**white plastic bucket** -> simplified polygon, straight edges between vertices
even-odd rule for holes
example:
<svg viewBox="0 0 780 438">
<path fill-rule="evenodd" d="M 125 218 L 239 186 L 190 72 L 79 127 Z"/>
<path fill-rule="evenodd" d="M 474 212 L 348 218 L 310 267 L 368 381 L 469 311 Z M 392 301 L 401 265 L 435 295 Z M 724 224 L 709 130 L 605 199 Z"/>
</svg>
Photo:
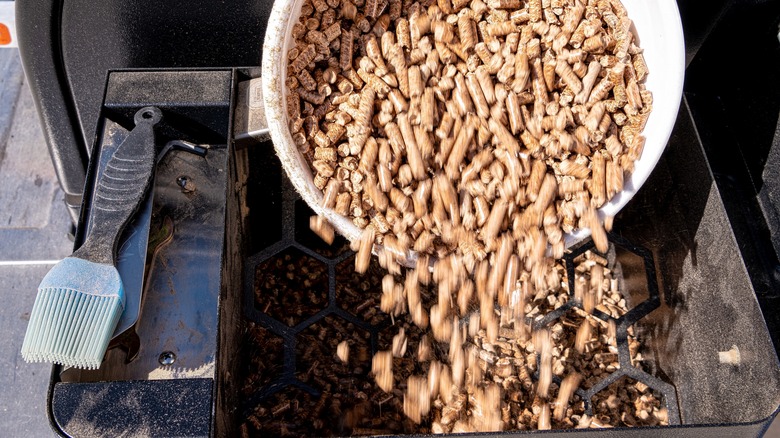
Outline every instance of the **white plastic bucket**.
<svg viewBox="0 0 780 438">
<path fill-rule="evenodd" d="M 643 50 L 649 73 L 646 82 L 647 89 L 653 93 L 653 108 L 643 132 L 646 141 L 641 157 L 635 162 L 634 171 L 624 182 L 624 189 L 599 209 L 599 217 L 615 216 L 632 198 L 647 179 L 663 153 L 675 123 L 681 99 L 685 64 L 685 55 L 683 35 L 678 8 L 675 0 L 622 0 L 633 22 L 639 45 Z M 268 25 L 263 50 L 262 71 L 265 108 L 270 134 L 283 167 L 296 189 L 315 213 L 323 216 L 334 226 L 337 231 L 351 241 L 357 239 L 362 231 L 347 218 L 321 206 L 322 193 L 313 183 L 313 176 L 307 162 L 294 145 L 289 129 L 285 98 L 287 93 L 285 84 L 292 27 L 298 21 L 303 0 L 285 1 L 275 1 Z M 567 247 L 589 236 L 590 229 L 580 229 L 565 235 Z"/>
</svg>

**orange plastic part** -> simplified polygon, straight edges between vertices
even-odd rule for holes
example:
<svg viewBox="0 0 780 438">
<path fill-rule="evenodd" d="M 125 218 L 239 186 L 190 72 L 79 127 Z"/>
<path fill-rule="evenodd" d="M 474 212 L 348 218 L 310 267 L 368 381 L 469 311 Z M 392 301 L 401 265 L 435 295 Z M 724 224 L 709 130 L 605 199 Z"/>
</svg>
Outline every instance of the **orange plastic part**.
<svg viewBox="0 0 780 438">
<path fill-rule="evenodd" d="M 4 24 L 0 22 L 0 46 L 5 45 L 7 45 L 11 43 L 11 36 L 9 28 Z"/>
</svg>

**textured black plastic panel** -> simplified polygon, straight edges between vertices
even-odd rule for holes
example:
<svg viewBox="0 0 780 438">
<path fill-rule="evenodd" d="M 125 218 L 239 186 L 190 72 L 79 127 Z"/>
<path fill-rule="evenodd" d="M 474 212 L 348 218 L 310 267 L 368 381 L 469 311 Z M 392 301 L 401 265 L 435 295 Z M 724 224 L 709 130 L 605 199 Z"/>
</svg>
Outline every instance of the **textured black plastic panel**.
<svg viewBox="0 0 780 438">
<path fill-rule="evenodd" d="M 762 174 L 763 186 L 759 192 L 759 202 L 766 218 L 769 229 L 772 230 L 771 235 L 772 243 L 776 252 L 780 252 L 780 178 L 775 177 L 780 174 L 780 118 L 779 118 L 769 154 L 766 160 L 766 164 Z"/>
<path fill-rule="evenodd" d="M 65 194 L 65 201 L 69 208 L 69 212 L 74 223 L 78 220 L 82 191 L 85 179 L 88 159 L 88 149 L 81 130 L 63 64 L 61 48 L 61 0 L 24 0 L 16 3 L 16 14 L 17 38 L 28 85 L 35 99 L 41 124 L 58 178 Z"/>
<path fill-rule="evenodd" d="M 122 69 L 199 68 L 259 66 L 261 62 L 261 50 L 267 21 L 273 2 L 268 0 L 145 0 L 137 1 L 109 0 L 98 2 L 90 0 L 69 0 L 62 3 L 62 58 L 68 84 L 72 91 L 81 127 L 87 138 L 96 130 L 108 70 Z"/>
<path fill-rule="evenodd" d="M 646 324 L 640 326 L 648 338 L 646 363 L 653 365 L 657 376 L 674 383 L 678 393 L 682 422 L 686 425 L 723 423 L 724 427 L 740 423 L 769 422 L 780 404 L 780 374 L 777 356 L 739 246 L 720 192 L 709 170 L 701 144 L 691 140 L 697 138 L 687 102 L 683 102 L 672 137 L 663 158 L 639 194 L 616 220 L 620 233 L 652 251 L 656 259 L 663 300 L 661 308 L 650 314 Z M 719 363 L 718 352 L 730 350 L 735 344 L 740 350 L 742 361 L 738 367 Z"/>
<path fill-rule="evenodd" d="M 89 154 L 92 149 L 109 70 L 140 68 L 199 68 L 259 66 L 266 24 L 273 2 L 269 0 L 211 0 L 133 1 L 111 0 L 96 2 L 88 0 L 27 0 L 16 2 L 16 18 L 19 46 L 30 88 L 36 101 L 43 128 L 56 170 L 75 223 L 80 205 Z"/>
<path fill-rule="evenodd" d="M 700 140 L 737 241 L 745 265 L 749 273 L 776 349 L 780 347 L 780 263 L 778 256 L 780 245 L 780 222 L 777 218 L 777 201 L 780 190 L 780 140 L 777 133 L 780 116 L 780 87 L 776 86 L 780 73 L 780 42 L 778 38 L 780 19 L 780 1 L 744 1 L 735 3 L 710 34 L 686 72 L 685 90 L 695 128 L 694 135 Z M 723 61 L 723 53 L 740 53 L 740 57 L 753 60 L 751 67 Z"/>
<path fill-rule="evenodd" d="M 183 380 L 165 380 L 54 384 L 53 396 L 63 401 L 57 404 L 52 416 L 68 436 L 79 437 L 159 436 L 204 437 L 211 435 L 211 420 L 213 379 L 187 379 Z"/>
<path fill-rule="evenodd" d="M 120 124 L 127 124 L 133 113 L 133 108 L 145 105 L 153 105 L 162 109 L 165 113 L 166 125 L 160 132 L 164 139 L 186 140 L 197 143 L 216 144 L 225 144 L 229 134 L 233 72 L 228 70 L 194 71 L 158 71 L 110 71 L 104 104 L 105 115 Z"/>
</svg>

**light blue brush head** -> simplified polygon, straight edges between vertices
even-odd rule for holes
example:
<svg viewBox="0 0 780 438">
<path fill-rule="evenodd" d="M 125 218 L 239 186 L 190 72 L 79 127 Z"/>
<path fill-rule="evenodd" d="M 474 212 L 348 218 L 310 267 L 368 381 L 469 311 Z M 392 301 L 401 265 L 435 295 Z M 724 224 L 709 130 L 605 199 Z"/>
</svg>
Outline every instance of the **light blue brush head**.
<svg viewBox="0 0 780 438">
<path fill-rule="evenodd" d="M 99 367 L 125 305 L 125 293 L 119 273 L 114 266 L 85 260 L 69 256 L 53 267 L 41 282 L 27 329 L 22 349 L 23 358 L 28 362 L 51 362 L 73 367 L 94 369 Z"/>
</svg>

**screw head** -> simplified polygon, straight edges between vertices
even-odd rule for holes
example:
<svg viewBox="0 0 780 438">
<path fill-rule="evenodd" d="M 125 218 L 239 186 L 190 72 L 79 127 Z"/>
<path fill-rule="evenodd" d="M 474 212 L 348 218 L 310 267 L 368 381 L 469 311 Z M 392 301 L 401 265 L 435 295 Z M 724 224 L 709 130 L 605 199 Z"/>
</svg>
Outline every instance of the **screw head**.
<svg viewBox="0 0 780 438">
<path fill-rule="evenodd" d="M 176 360 L 176 354 L 170 351 L 165 351 L 160 354 L 158 361 L 161 365 L 165 366 L 172 365 Z"/>
<path fill-rule="evenodd" d="M 195 192 L 195 185 L 191 179 L 187 175 L 182 175 L 176 178 L 176 183 L 181 189 L 182 193 L 189 194 Z"/>
</svg>

